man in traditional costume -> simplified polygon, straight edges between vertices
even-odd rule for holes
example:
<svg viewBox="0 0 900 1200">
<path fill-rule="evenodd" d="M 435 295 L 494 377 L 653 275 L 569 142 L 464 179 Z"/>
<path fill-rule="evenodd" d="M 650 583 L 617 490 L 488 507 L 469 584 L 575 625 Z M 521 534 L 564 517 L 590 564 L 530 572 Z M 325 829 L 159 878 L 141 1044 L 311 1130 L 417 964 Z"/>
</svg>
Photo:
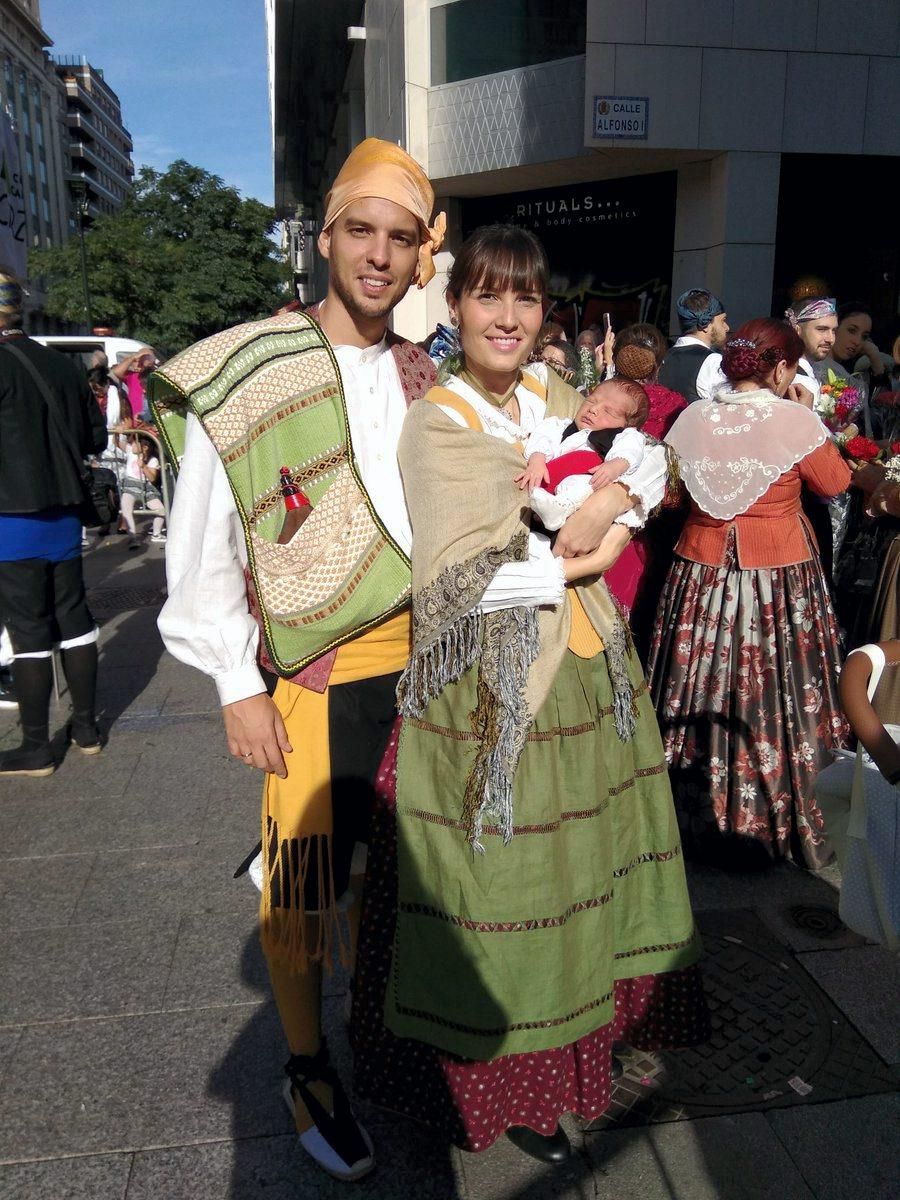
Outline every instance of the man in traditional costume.
<svg viewBox="0 0 900 1200">
<path fill-rule="evenodd" d="M 722 377 L 719 370 L 721 355 L 716 352 L 721 350 L 729 330 L 724 305 L 720 299 L 707 290 L 694 288 L 683 293 L 676 299 L 676 310 L 682 334 L 668 352 L 659 369 L 658 382 L 683 396 L 690 403 L 700 399 L 709 399 L 713 390 Z"/>
<path fill-rule="evenodd" d="M 434 274 L 432 255 L 441 246 L 444 214 L 430 226 L 434 192 L 418 164 L 397 146 L 370 137 L 351 152 L 328 195 L 319 248 L 330 269 L 326 299 L 307 313 L 289 312 L 224 331 L 182 352 L 151 379 L 150 396 L 161 429 L 180 471 L 167 548 L 169 598 L 158 622 L 168 650 L 216 680 L 231 754 L 266 773 L 262 811 L 261 939 L 289 1049 L 286 1095 L 305 1149 L 325 1169 L 341 1179 L 358 1179 L 375 1165 L 371 1141 L 351 1112 L 320 1033 L 322 966 L 336 954 L 351 957 L 339 912 L 349 911 L 352 943 L 364 864 L 355 847 L 365 841 L 375 774 L 396 714 L 395 686 L 409 656 L 411 530 L 395 453 L 406 410 L 435 380 L 428 354 L 386 331 L 389 315 L 414 281 L 422 288 Z M 284 517 L 282 478 L 310 502 L 306 520 L 288 542 L 279 543 Z M 260 666 L 278 678 L 271 699 Z"/>
</svg>

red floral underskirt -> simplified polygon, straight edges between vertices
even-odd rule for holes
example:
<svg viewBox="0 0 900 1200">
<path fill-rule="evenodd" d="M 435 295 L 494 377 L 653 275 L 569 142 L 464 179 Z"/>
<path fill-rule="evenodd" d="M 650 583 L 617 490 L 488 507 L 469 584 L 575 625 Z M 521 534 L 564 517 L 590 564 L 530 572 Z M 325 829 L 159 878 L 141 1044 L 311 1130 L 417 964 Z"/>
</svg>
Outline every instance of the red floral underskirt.
<svg viewBox="0 0 900 1200">
<path fill-rule="evenodd" d="M 354 1090 L 357 1095 L 386 1108 L 423 1121 L 461 1148 L 471 1151 L 487 1150 L 510 1126 L 525 1125 L 545 1135 L 555 1132 L 560 1116 L 571 1112 L 589 1121 L 600 1116 L 611 1103 L 611 1050 L 617 1041 L 650 1051 L 697 1044 L 709 1037 L 709 1017 L 698 967 L 615 982 L 615 1019 L 578 1041 L 550 1050 L 506 1056 L 487 1062 L 463 1059 L 414 1040 L 394 1037 L 384 1026 L 383 1013 L 396 915 L 397 857 L 395 810 L 396 760 L 398 731 L 395 727 L 376 781 L 377 801 L 370 838 L 366 888 L 356 968 L 351 1033 L 354 1056 Z"/>
</svg>

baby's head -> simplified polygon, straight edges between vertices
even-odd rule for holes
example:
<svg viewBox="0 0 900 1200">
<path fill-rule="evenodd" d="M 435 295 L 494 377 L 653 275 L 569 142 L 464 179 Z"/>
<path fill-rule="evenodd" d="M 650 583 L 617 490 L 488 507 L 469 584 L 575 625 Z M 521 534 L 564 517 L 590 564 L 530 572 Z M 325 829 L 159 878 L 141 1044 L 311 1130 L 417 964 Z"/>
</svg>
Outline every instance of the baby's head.
<svg viewBox="0 0 900 1200">
<path fill-rule="evenodd" d="M 595 387 L 578 409 L 575 418 L 575 424 L 578 429 L 598 430 L 630 427 L 641 428 L 649 414 L 649 401 L 645 389 L 634 380 L 614 378 Z"/>
</svg>

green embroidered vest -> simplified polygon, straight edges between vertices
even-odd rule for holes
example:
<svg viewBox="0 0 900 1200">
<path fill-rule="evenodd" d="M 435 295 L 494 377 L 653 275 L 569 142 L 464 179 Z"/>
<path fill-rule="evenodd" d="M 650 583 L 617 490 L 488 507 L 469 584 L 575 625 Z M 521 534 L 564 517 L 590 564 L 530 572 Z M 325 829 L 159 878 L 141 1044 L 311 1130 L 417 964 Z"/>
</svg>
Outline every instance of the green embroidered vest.
<svg viewBox="0 0 900 1200">
<path fill-rule="evenodd" d="M 147 396 L 172 462 L 178 465 L 183 454 L 187 413 L 193 411 L 211 440 L 225 468 L 244 532 L 250 572 L 260 604 L 264 645 L 277 672 L 288 679 L 322 655 L 410 604 L 410 563 L 381 522 L 365 490 L 354 457 L 340 371 L 329 341 L 312 318 L 298 311 L 231 328 L 195 344 L 169 361 L 150 378 Z M 312 512 L 288 545 L 276 543 L 285 516 L 278 475 L 282 466 L 311 501 Z"/>
</svg>

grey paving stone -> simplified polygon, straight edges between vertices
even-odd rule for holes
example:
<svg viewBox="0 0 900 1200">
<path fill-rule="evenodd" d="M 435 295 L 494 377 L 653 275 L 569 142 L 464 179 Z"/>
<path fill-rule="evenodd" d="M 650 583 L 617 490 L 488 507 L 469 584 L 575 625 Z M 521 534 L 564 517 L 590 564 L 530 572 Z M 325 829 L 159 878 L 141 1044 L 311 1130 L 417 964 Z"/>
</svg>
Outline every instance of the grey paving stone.
<svg viewBox="0 0 900 1200">
<path fill-rule="evenodd" d="M 183 1196 L 196 1200 L 322 1200 L 340 1200 L 348 1195 L 348 1185 L 329 1178 L 309 1160 L 291 1135 L 136 1153 L 126 1200 L 174 1200 Z M 447 1152 L 438 1153 L 435 1147 L 410 1138 L 390 1145 L 381 1139 L 376 1147 L 377 1163 L 374 1173 L 352 1185 L 352 1194 L 366 1200 L 452 1200 L 458 1196 L 447 1161 Z"/>
<path fill-rule="evenodd" d="M 67 925 L 91 870 L 93 854 L 80 855 L 59 855 L 42 859 L 7 859 L 0 862 L 0 929 L 18 930 Z"/>
<path fill-rule="evenodd" d="M 115 712 L 116 716 L 136 710 L 147 713 L 160 713 L 172 690 L 174 680 L 160 673 L 154 674 L 156 662 L 151 662 L 114 665 L 105 661 L 98 673 L 98 710 L 101 714 Z"/>
<path fill-rule="evenodd" d="M 131 1154 L 69 1158 L 17 1164 L 0 1165 L 0 1200 L 124 1200 L 131 1166 Z"/>
<path fill-rule="evenodd" d="M 617 1200 L 644 1200 L 658 1196 L 673 1200 L 768 1200 L 777 1195 L 780 1200 L 815 1200 L 813 1194 L 761 1113 L 754 1113 L 733 1117 L 717 1117 L 586 1136 L 585 1141 L 593 1166 L 598 1196 L 615 1196 Z"/>
<path fill-rule="evenodd" d="M 0 1085 L 2 1085 L 5 1072 L 9 1063 L 12 1058 L 20 1040 L 23 1029 L 19 1027 L 0 1028 Z"/>
<path fill-rule="evenodd" d="M 131 1167 L 131 1154 L 116 1154 L 96 1157 L 82 1157 L 0 1166 L 0 1200 L 124 1200 Z"/>
<path fill-rule="evenodd" d="M 763 872 L 753 873 L 725 872 L 713 867 L 690 863 L 687 867 L 688 886 L 694 910 L 734 908 L 756 908 L 763 904 L 770 909 L 780 909 L 792 904 L 806 903 L 811 904 L 833 905 L 835 901 L 835 890 L 824 880 L 789 863 L 780 863 Z"/>
<path fill-rule="evenodd" d="M 59 854 L 102 852 L 111 850 L 196 844 L 208 802 L 208 794 L 160 787 L 156 796 L 138 795 L 131 791 L 126 795 L 82 794 L 65 791 L 44 793 L 23 804 L 22 819 L 7 841 L 5 855 L 11 857 L 41 857 Z M 52 783 L 54 778 L 34 781 Z"/>
<path fill-rule="evenodd" d="M 113 923 L 24 931 L 0 936 L 0 1021 L 8 1025 L 108 1015 L 157 1007 L 161 1004 L 176 940 L 177 920 L 173 918 L 151 924 L 142 919 Z"/>
<path fill-rule="evenodd" d="M 225 793 L 244 793 L 248 786 L 248 768 L 228 754 L 219 719 L 198 721 L 185 717 L 183 722 L 162 720 L 158 727 L 143 731 L 141 756 L 129 787 L 129 795 L 153 800 L 163 790 L 177 788 L 180 795 L 204 795 L 207 799 Z M 259 792 L 261 796 L 262 774 L 257 773 Z"/>
<path fill-rule="evenodd" d="M 281 1098 L 281 1049 L 274 1004 L 156 1013 L 112 1019 L 40 1025 L 26 1028 L 10 1062 L 0 1100 L 0 1161 L 174 1146 L 213 1140 L 289 1133 L 293 1125 Z"/>
<path fill-rule="evenodd" d="M 584 1147 L 584 1139 L 575 1122 L 563 1121 L 575 1151 L 567 1163 L 556 1166 L 545 1165 L 525 1155 L 503 1135 L 490 1149 L 477 1153 L 458 1153 L 459 1171 L 466 1194 L 476 1200 L 489 1197 L 511 1200 L 588 1200 L 596 1195 L 593 1179 L 593 1164 Z"/>
<path fill-rule="evenodd" d="M 243 854 L 243 845 L 204 844 L 112 851 L 97 856 L 72 915 L 72 923 L 112 920 L 139 914 L 148 918 L 164 914 L 242 912 L 255 909 L 254 891 L 246 878 L 234 880 L 233 873 Z"/>
<path fill-rule="evenodd" d="M 177 678 L 177 687 L 173 687 L 163 707 L 163 711 L 166 715 L 181 714 L 208 714 L 220 720 L 220 706 L 214 682 L 198 670 L 180 669 Z"/>
<path fill-rule="evenodd" d="M 259 943 L 257 909 L 252 895 L 244 895 L 245 911 L 182 917 L 163 1003 L 165 1008 L 189 1008 L 250 1002 L 269 996 L 268 973 Z"/>
<path fill-rule="evenodd" d="M 845 1200 L 849 1197 L 863 1197 L 867 1200 L 894 1200 L 898 1192 L 898 1163 L 900 1159 L 900 1095 L 884 1095 L 770 1112 L 767 1119 L 819 1200 Z"/>
<path fill-rule="evenodd" d="M 898 1000 L 900 996 L 900 964 L 896 956 L 878 945 L 850 949 L 799 954 L 798 960 L 875 1049 L 886 1062 L 900 1063 L 900 1027 L 897 1022 Z"/>
<path fill-rule="evenodd" d="M 260 818 L 262 798 L 262 775 L 244 767 L 244 777 L 234 781 L 230 790 L 224 790 L 210 796 L 209 803 L 200 834 L 200 842 L 205 845 L 211 842 L 228 841 L 244 848 L 237 861 L 241 861 L 260 839 Z"/>
<path fill-rule="evenodd" d="M 839 929 L 828 937 L 818 936 L 797 924 L 790 914 L 791 905 L 776 905 L 765 903 L 756 905 L 755 910 L 760 918 L 780 942 L 795 951 L 833 950 L 865 945 L 865 939 L 840 923 Z M 810 906 L 832 913 L 839 922 L 838 909 L 839 893 L 833 892 L 830 902 L 825 896 L 818 899 Z"/>
</svg>

